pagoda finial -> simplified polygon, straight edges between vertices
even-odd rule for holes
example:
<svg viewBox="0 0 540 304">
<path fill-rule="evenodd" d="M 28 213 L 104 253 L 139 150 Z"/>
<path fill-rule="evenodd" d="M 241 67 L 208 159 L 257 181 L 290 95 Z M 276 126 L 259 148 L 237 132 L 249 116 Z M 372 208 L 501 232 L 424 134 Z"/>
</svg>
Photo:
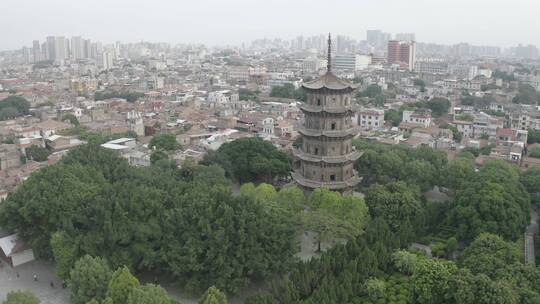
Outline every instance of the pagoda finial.
<svg viewBox="0 0 540 304">
<path fill-rule="evenodd" d="M 329 32 L 328 39 L 328 43 L 327 64 L 327 71 L 330 72 L 331 70 L 331 35 Z"/>
</svg>

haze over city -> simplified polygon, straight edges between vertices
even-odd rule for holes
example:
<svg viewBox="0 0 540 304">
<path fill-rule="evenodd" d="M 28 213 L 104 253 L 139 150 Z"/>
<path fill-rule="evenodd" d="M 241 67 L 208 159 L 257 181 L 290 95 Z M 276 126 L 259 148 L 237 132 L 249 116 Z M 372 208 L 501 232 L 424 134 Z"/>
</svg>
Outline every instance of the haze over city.
<svg viewBox="0 0 540 304">
<path fill-rule="evenodd" d="M 57 0 L 2 0 L 2 6 L 5 12 L 0 20 L 0 27 L 4 33 L 0 42 L 0 50 L 17 49 L 30 43 L 34 39 L 50 35 L 61 36 L 81 35 L 96 40 L 107 42 L 121 41 L 126 42 L 148 41 L 153 42 L 188 43 L 204 43 L 210 45 L 237 45 L 261 38 L 281 38 L 290 39 L 297 35 L 309 35 L 331 32 L 347 35 L 355 39 L 365 39 L 365 30 L 377 28 L 389 32 L 415 32 L 418 41 L 445 44 L 466 42 L 477 45 L 489 45 L 507 47 L 523 44 L 540 44 L 540 2 L 535 0 L 456 0 L 452 1 L 430 0 L 412 0 L 408 1 L 392 0 L 364 1 L 344 0 L 331 1 L 317 0 L 289 1 L 285 0 L 265 1 L 240 0 L 224 1 L 209 0 L 191 1 L 158 0 L 154 1 L 108 0 L 84 1 Z"/>
<path fill-rule="evenodd" d="M 540 0 L 287 0 L 174 0 L 0 0 L 0 217 L 0 304 L 521 304 L 540 303 L 540 17 Z"/>
</svg>

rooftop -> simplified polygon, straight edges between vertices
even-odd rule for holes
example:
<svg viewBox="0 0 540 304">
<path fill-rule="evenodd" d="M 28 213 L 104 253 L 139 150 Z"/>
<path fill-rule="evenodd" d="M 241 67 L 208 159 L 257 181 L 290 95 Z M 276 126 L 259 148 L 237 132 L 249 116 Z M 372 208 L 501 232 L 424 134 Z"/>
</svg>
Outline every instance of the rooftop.
<svg viewBox="0 0 540 304">
<path fill-rule="evenodd" d="M 331 71 L 327 71 L 324 75 L 312 81 L 304 83 L 301 87 L 312 90 L 326 89 L 333 90 L 344 90 L 348 89 L 352 90 L 356 89 L 356 85 L 353 84 L 346 80 L 340 78 L 334 75 Z"/>
</svg>

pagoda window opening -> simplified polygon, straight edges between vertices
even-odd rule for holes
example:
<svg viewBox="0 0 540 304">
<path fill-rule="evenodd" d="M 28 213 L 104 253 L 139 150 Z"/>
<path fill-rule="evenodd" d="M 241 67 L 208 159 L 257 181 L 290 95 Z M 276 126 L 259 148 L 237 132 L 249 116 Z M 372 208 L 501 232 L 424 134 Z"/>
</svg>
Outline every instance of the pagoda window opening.
<svg viewBox="0 0 540 304">
<path fill-rule="evenodd" d="M 319 97 L 317 100 L 317 105 L 320 106 L 321 106 L 321 100 Z"/>
<path fill-rule="evenodd" d="M 331 174 L 333 175 L 330 175 L 330 179 L 331 181 L 335 181 L 336 179 L 335 174 Z"/>
<path fill-rule="evenodd" d="M 318 148 L 315 148 L 314 153 L 316 155 L 318 155 Z"/>
<path fill-rule="evenodd" d="M 331 130 L 335 130 L 336 128 L 336 124 L 334 121 L 331 125 Z"/>
</svg>

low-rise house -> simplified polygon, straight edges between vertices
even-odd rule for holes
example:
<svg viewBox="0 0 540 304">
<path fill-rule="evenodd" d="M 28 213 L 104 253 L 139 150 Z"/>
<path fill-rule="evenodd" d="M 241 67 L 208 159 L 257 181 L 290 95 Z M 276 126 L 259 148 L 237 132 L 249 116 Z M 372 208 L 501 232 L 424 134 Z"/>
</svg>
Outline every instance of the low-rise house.
<svg viewBox="0 0 540 304">
<path fill-rule="evenodd" d="M 40 131 L 40 135 L 44 138 L 46 139 L 50 136 L 57 134 L 57 132 L 65 130 L 72 128 L 72 125 L 67 123 L 62 122 L 53 120 L 46 120 L 35 125 L 35 127 L 39 129 Z"/>
<path fill-rule="evenodd" d="M 26 243 L 16 234 L 12 234 L 2 238 L 0 238 L 0 253 L 2 258 L 10 265 L 14 267 L 33 261 L 35 258 L 32 250 L 30 246 Z"/>
<path fill-rule="evenodd" d="M 419 125 L 425 128 L 429 127 L 431 124 L 431 111 L 427 109 L 418 109 L 420 110 L 411 111 L 409 110 L 403 111 L 403 115 L 402 122 L 406 123 Z"/>
<path fill-rule="evenodd" d="M 58 151 L 67 150 L 86 143 L 76 138 L 60 136 L 61 135 L 53 135 L 48 137 L 45 141 L 46 146 L 53 151 Z"/>
<path fill-rule="evenodd" d="M 0 171 L 18 167 L 21 165 L 21 153 L 15 144 L 0 144 Z"/>
</svg>

